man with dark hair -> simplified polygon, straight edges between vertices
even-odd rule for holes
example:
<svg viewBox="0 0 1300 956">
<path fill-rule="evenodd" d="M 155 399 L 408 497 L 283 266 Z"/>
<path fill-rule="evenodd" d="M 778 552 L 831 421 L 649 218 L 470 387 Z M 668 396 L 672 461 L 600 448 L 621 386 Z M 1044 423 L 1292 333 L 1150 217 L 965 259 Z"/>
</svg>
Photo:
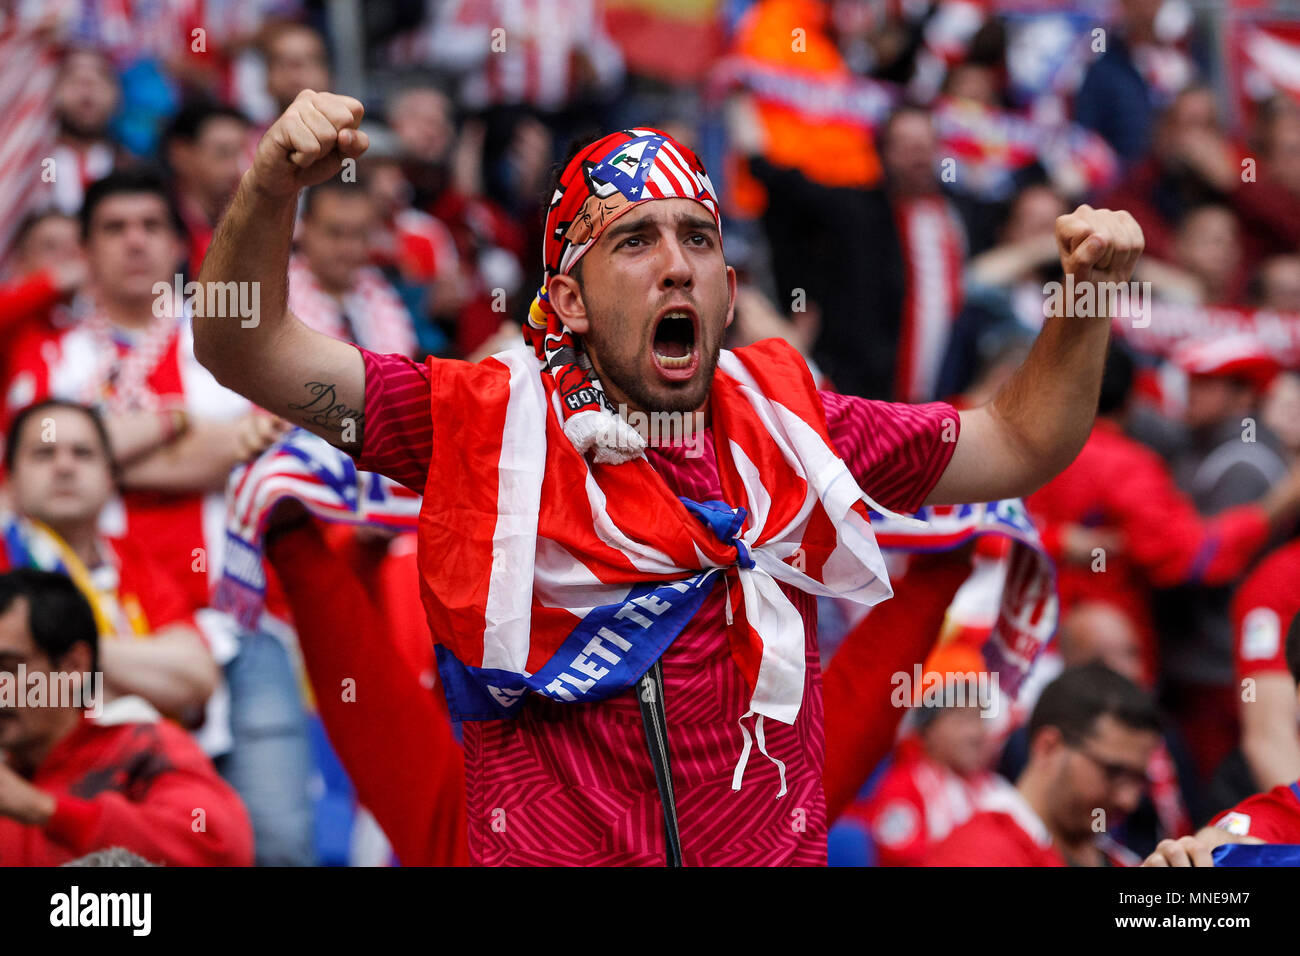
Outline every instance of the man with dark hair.
<svg viewBox="0 0 1300 956">
<path fill-rule="evenodd" d="M 1300 844 L 1300 779 L 1294 779 L 1247 798 L 1214 818 L 1209 824 L 1193 836 L 1163 841 L 1144 862 L 1144 866 L 1213 866 L 1211 852 L 1215 846 L 1228 843 Z M 1300 703 L 1300 615 L 1295 615 L 1291 620 L 1285 639 L 1283 657 L 1287 665 L 1292 695 L 1291 730 L 1295 734 L 1295 709 Z"/>
<path fill-rule="evenodd" d="M 307 189 L 302 208 L 297 252 L 289 262 L 289 303 L 294 313 L 315 330 L 375 351 L 415 356 L 416 338 L 411 316 L 404 302 L 379 269 L 371 264 L 374 234 L 378 225 L 376 202 L 364 185 L 335 178 Z"/>
<path fill-rule="evenodd" d="M 921 406 L 869 402 L 817 391 L 804 358 L 775 338 L 733 351 L 720 348 L 734 314 L 736 276 L 723 255 L 718 198 L 698 156 L 661 131 L 637 128 L 612 132 L 573 157 L 547 210 L 545 280 L 531 310 L 524 344 L 476 364 L 384 356 L 312 331 L 288 310 L 285 280 L 298 192 L 334 176 L 367 147 L 362 103 L 344 95 L 304 92 L 266 134 L 205 260 L 202 280 L 260 282 L 265 310 L 255 329 L 207 313 L 196 321 L 196 348 L 218 379 L 357 456 L 358 465 L 410 486 L 449 489 L 424 496 L 419 547 L 424 603 L 453 712 L 464 720 L 471 860 L 488 863 L 825 864 L 822 707 L 812 594 L 841 593 L 871 605 L 888 596 L 883 563 L 862 509 L 917 511 L 921 505 L 994 500 L 1029 493 L 1069 463 L 1090 429 L 1111 319 L 1050 318 L 1025 362 L 989 406 L 958 412 L 945 402 Z M 1143 245 L 1127 214 L 1083 207 L 1056 222 L 1064 270 L 1080 281 L 1127 281 Z M 648 439 L 636 430 L 652 414 L 672 416 L 706 441 L 699 455 L 672 437 Z M 792 828 L 788 809 L 802 808 L 803 825 Z"/>
<path fill-rule="evenodd" d="M 1097 601 L 1115 606 L 1130 618 L 1141 636 L 1145 681 L 1154 682 L 1158 665 L 1158 647 L 1151 606 L 1151 589 L 1157 587 L 1217 585 L 1235 579 L 1267 544 L 1269 536 L 1300 513 L 1300 467 L 1257 501 L 1228 509 L 1208 519 L 1199 515 L 1191 499 L 1176 486 L 1165 462 L 1150 449 L 1125 435 L 1135 371 L 1133 359 L 1119 341 L 1112 343 L 1102 375 L 1097 418 L 1083 450 L 1065 470 L 1025 500 L 1038 526 L 1045 546 L 1057 563 L 1062 614 L 1083 601 Z"/>
<path fill-rule="evenodd" d="M 98 642 L 95 613 L 67 575 L 22 568 L 0 575 L 0 796 L 0 865 L 57 865 L 109 847 L 120 847 L 153 861 L 173 865 L 248 865 L 252 859 L 252 832 L 236 793 L 219 778 L 209 761 L 183 730 L 162 718 L 141 698 L 123 697 L 102 708 L 94 690 Z"/>
<path fill-rule="evenodd" d="M 234 193 L 247 162 L 251 125 L 249 120 L 236 108 L 208 102 L 195 102 L 182 108 L 168 126 L 163 142 L 167 164 L 173 175 L 176 200 L 186 229 L 189 249 L 189 274 L 196 274 L 211 240 L 215 224 Z"/>
<path fill-rule="evenodd" d="M 1029 722 L 1029 757 L 1024 769 L 1000 806 L 995 799 L 926 856 L 925 866 L 1091 866 L 1136 864 L 1139 859 L 1106 836 L 1108 825 L 1135 808 L 1148 784 L 1146 767 L 1160 740 L 1160 720 L 1153 698 L 1131 681 L 1096 663 L 1070 668 L 1043 690 Z"/>
<path fill-rule="evenodd" d="M 0 525 L 0 568 L 33 567 L 69 574 L 95 610 L 108 698 L 136 693 L 168 717 L 196 720 L 219 678 L 211 651 L 198 630 L 197 610 L 184 591 L 134 540 L 105 538 L 98 530 L 99 517 L 114 493 L 114 466 L 106 429 L 94 410 L 66 401 L 49 400 L 27 407 L 16 416 L 5 438 L 4 461 L 14 513 Z"/>
</svg>

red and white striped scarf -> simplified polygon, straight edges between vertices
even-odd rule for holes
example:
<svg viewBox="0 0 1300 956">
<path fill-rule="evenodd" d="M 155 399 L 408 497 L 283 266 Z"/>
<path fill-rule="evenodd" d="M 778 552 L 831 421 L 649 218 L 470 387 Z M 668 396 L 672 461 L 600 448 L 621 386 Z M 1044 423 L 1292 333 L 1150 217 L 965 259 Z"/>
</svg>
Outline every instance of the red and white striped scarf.
<svg viewBox="0 0 1300 956">
<path fill-rule="evenodd" d="M 302 255 L 293 255 L 289 265 L 289 309 L 310 327 L 338 339 L 351 340 L 343 318 L 345 308 L 355 336 L 355 343 L 375 352 L 414 356 L 416 348 L 416 339 L 410 313 L 396 292 L 377 269 L 368 266 L 359 269 L 354 286 L 341 300 L 325 291 Z"/>
<path fill-rule="evenodd" d="M 945 197 L 937 196 L 903 200 L 896 205 L 896 220 L 904 269 L 904 305 L 897 362 L 895 395 L 901 401 L 924 402 L 932 400 L 945 348 L 961 305 L 965 235 L 959 220 Z"/>
<path fill-rule="evenodd" d="M 870 606 L 893 594 L 867 515 L 868 506 L 890 515 L 862 492 L 830 441 L 820 399 L 804 360 L 782 341 L 773 339 L 722 354 L 709 399 L 724 502 L 695 502 L 675 496 L 644 456 L 618 464 L 588 461 L 564 432 L 560 388 L 527 350 L 505 351 L 479 364 L 430 363 L 433 410 L 433 454 L 419 530 L 422 594 L 452 711 L 463 720 L 513 716 L 528 691 L 568 702 L 601 700 L 625 690 L 662 654 L 701 603 L 717 575 L 724 579 L 730 653 L 751 690 L 750 709 L 762 750 L 762 717 L 793 724 L 802 703 L 805 653 L 803 621 L 777 582 L 817 595 L 837 595 Z"/>
</svg>

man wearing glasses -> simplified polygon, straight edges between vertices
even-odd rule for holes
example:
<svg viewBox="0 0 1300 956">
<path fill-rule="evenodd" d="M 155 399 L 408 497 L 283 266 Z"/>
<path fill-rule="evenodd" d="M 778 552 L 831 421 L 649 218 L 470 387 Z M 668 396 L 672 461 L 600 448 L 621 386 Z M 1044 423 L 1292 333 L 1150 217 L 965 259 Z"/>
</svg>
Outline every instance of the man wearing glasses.
<svg viewBox="0 0 1300 956">
<path fill-rule="evenodd" d="M 1147 786 L 1146 766 L 1161 740 L 1159 714 L 1152 698 L 1133 682 L 1098 663 L 1069 668 L 1043 690 L 1029 722 L 1029 758 L 1013 789 L 992 800 L 925 857 L 925 866 L 1081 866 L 1136 865 L 1140 859 L 1108 836 L 1106 832 L 1136 808 Z"/>
</svg>

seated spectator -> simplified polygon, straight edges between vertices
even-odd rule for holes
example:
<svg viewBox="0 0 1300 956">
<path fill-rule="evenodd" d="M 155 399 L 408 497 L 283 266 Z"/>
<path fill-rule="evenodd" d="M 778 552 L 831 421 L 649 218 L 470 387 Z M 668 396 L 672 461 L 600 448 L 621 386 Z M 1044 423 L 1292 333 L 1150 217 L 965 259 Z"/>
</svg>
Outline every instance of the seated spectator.
<svg viewBox="0 0 1300 956">
<path fill-rule="evenodd" d="M 219 576 L 225 540 L 223 522 L 226 486 L 233 467 L 260 453 L 282 433 L 282 423 L 221 386 L 195 359 L 189 313 L 169 291 L 182 256 L 184 231 L 162 178 L 147 170 L 123 170 L 90 186 L 80 220 L 90 279 L 79 321 L 50 340 L 14 343 L 15 379 L 34 400 L 53 397 L 93 406 L 102 414 L 120 470 L 121 502 L 105 510 L 105 531 L 145 548 L 195 608 L 209 605 L 211 582 Z M 255 631 L 212 628 L 214 656 L 223 664 L 230 705 L 227 720 L 210 713 L 198 737 L 246 802 L 257 831 L 259 862 L 286 864 L 310 862 L 312 824 L 308 791 L 309 751 L 300 692 L 288 646 L 268 628 L 292 631 L 269 612 Z"/>
<path fill-rule="evenodd" d="M 976 650 L 936 651 L 927 664 L 927 679 L 938 679 L 945 687 L 944 706 L 923 706 L 911 712 L 913 731 L 899 742 L 892 761 L 870 798 L 846 811 L 846 817 L 858 817 L 866 822 L 877 851 L 878 866 L 918 865 L 930 849 L 979 810 L 990 797 L 998 798 L 1010 784 L 990 770 L 990 720 L 982 713 L 973 676 L 985 666 Z M 964 651 L 973 661 L 961 660 Z"/>
<path fill-rule="evenodd" d="M 140 698 L 122 697 L 100 709 L 100 700 L 69 699 L 49 700 L 46 706 L 0 706 L 0 796 L 0 864 L 51 866 L 76 859 L 94 851 L 118 847 L 165 865 L 250 865 L 254 853 L 248 816 L 234 791 L 219 778 L 209 761 L 185 731 L 163 719 Z M 24 568 L 0 576 L 0 677 L 12 682 L 16 673 L 44 676 L 48 686 L 78 686 L 67 675 L 82 675 L 83 685 L 97 669 L 98 641 L 95 616 L 89 603 L 66 575 Z"/>
<path fill-rule="evenodd" d="M 66 573 L 80 586 L 95 612 L 101 642 L 99 651 L 109 700 L 128 694 L 139 695 L 166 716 L 196 718 L 218 681 L 218 669 L 196 623 L 195 610 L 183 591 L 137 542 L 103 537 L 98 530 L 99 517 L 114 492 L 113 467 L 107 435 L 96 413 L 84 406 L 53 400 L 30 405 L 15 417 L 4 444 L 14 515 L 5 521 L 0 567 L 35 567 Z"/>
<path fill-rule="evenodd" d="M 1043 690 L 1029 723 L 1029 755 L 1025 768 L 1001 802 L 993 801 L 924 856 L 924 866 L 1092 866 L 1136 864 L 1139 859 L 1107 836 L 1107 831 L 1136 808 L 1148 784 L 1147 767 L 1160 739 L 1160 719 L 1153 699 L 1134 683 L 1097 663 L 1067 670 Z"/>
<path fill-rule="evenodd" d="M 416 348 L 415 332 L 409 311 L 395 290 L 372 264 L 372 236 L 377 223 L 376 203 L 364 186 L 333 178 L 310 189 L 304 198 L 298 252 L 291 258 L 289 270 L 289 309 L 311 328 L 377 352 L 414 356 Z"/>
<path fill-rule="evenodd" d="M 1093 600 L 1077 604 L 1063 617 L 1054 645 L 1041 655 L 1014 705 L 1019 714 L 1030 714 L 1042 689 L 1065 670 L 1091 663 L 1101 664 L 1149 691 L 1153 683 L 1146 675 L 1141 640 L 1129 616 L 1105 601 Z M 1173 727 L 1163 724 L 1161 745 L 1153 752 L 1146 771 L 1151 785 L 1136 809 L 1112 830 L 1118 841 L 1140 856 L 1146 856 L 1161 838 L 1181 836 L 1192 831 L 1192 817 L 1189 809 L 1197 796 L 1195 772 L 1184 742 Z M 1022 724 L 1007 738 L 997 770 L 1010 780 L 1019 776 L 1028 757 L 1028 728 Z"/>
</svg>

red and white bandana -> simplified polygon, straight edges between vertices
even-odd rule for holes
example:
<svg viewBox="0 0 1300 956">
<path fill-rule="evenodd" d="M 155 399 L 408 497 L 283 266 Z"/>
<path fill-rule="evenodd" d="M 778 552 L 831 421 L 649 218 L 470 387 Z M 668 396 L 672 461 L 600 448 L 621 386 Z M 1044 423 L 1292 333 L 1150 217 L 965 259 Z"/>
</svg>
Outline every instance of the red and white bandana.
<svg viewBox="0 0 1300 956">
<path fill-rule="evenodd" d="M 685 198 L 698 201 L 710 212 L 721 234 L 718 201 L 713 185 L 695 153 L 666 134 L 646 127 L 611 133 L 578 152 L 564 170 L 547 212 L 544 240 L 545 279 L 569 273 L 610 224 L 637 204 L 654 199 Z M 616 415 L 593 371 L 580 341 L 564 325 L 551 307 L 545 284 L 532 304 L 523 335 L 544 365 L 543 374 L 553 377 L 562 402 L 565 434 L 583 455 L 594 449 L 596 462 L 619 463 L 641 456 L 646 442 L 633 428 Z"/>
</svg>

